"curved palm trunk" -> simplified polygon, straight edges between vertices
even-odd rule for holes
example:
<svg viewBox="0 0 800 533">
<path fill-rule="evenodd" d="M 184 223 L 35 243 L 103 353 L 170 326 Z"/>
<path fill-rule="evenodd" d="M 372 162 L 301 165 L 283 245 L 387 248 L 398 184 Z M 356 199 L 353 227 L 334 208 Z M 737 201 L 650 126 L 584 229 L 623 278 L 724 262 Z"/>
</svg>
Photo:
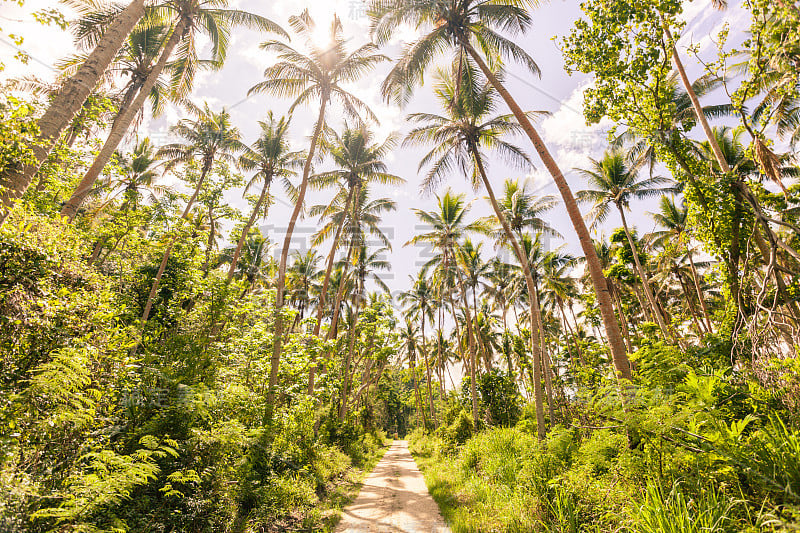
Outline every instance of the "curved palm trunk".
<svg viewBox="0 0 800 533">
<path fill-rule="evenodd" d="M 230 267 L 227 276 L 226 283 L 230 283 L 234 275 L 236 267 L 249 231 L 254 223 L 269 192 L 271 179 L 265 179 L 264 185 L 258 200 L 247 222 L 242 231 L 232 258 Z"/>
<path fill-rule="evenodd" d="M 625 342 L 629 353 L 633 353 L 633 349 L 628 328 L 627 321 L 619 291 L 612 285 L 610 280 L 608 280 L 609 290 L 612 296 L 612 300 L 616 302 L 617 307 L 620 318 L 619 322 L 621 326 Z"/>
<path fill-rule="evenodd" d="M 590 235 L 573 194 L 563 174 L 536 130 L 512 96 L 487 66 L 484 60 L 468 42 L 464 41 L 462 45 L 506 103 L 525 132 L 551 175 L 562 197 L 566 209 L 577 235 L 586 260 L 586 264 L 593 284 L 617 375 L 620 379 L 631 379 L 631 368 L 609 293 L 605 284 L 605 277 Z"/>
<path fill-rule="evenodd" d="M 187 21 L 182 17 L 175 26 L 156 63 L 151 70 L 133 101 L 128 107 L 121 109 L 103 146 L 89 169 L 61 210 L 61 216 L 69 218 L 70 222 L 74 219 L 78 209 L 84 201 L 89 192 L 127 133 L 151 92 L 174 50 L 183 37 L 187 27 Z"/>
<path fill-rule="evenodd" d="M 354 313 L 353 322 L 350 329 L 348 344 L 348 348 L 344 366 L 344 374 L 343 385 L 341 395 L 341 403 L 339 413 L 339 422 L 344 421 L 347 413 L 348 399 L 350 380 L 350 369 L 352 362 L 356 336 L 356 330 L 357 326 L 361 300 L 361 292 L 363 289 L 363 276 L 359 281 L 358 289 L 356 292 L 356 301 L 354 309 Z"/>
<path fill-rule="evenodd" d="M 653 315 L 657 322 L 661 331 L 665 338 L 669 338 L 671 335 L 658 306 L 649 283 L 649 279 L 642 266 L 638 256 L 637 248 L 634 241 L 628 226 L 624 211 L 621 206 L 617 205 L 623 224 L 623 228 L 630 246 L 636 269 L 642 283 L 643 291 L 652 310 Z"/>
<path fill-rule="evenodd" d="M 175 26 L 156 63 L 151 69 L 133 101 L 128 107 L 121 109 L 103 146 L 92 164 L 70 197 L 61 210 L 61 215 L 72 221 L 92 187 L 122 141 L 128 130 L 147 99 L 166 65 L 175 48 L 183 37 L 187 27 L 187 21 L 182 17 Z"/>
<path fill-rule="evenodd" d="M 19 172 L 12 172 L 0 180 L 0 201 L 2 205 L 0 212 L 0 226 L 6 220 L 12 201 L 22 196 L 29 186 L 39 167 L 44 161 L 61 135 L 81 108 L 123 45 L 125 40 L 145 13 L 145 0 L 134 0 L 119 13 L 103 34 L 97 45 L 75 75 L 65 82 L 43 115 L 38 121 L 39 130 L 38 141 L 33 147 L 36 163 L 24 166 Z"/>
<path fill-rule="evenodd" d="M 172 250 L 178 238 L 177 234 L 171 241 L 164 253 L 158 271 L 151 287 L 141 320 L 143 329 L 145 324 L 149 317 L 152 308 L 153 302 Z M 186 206 L 180 219 L 186 219 L 193 205 L 196 200 L 213 163 L 213 158 L 210 158 L 205 161 L 198 181 L 193 194 Z"/>
<path fill-rule="evenodd" d="M 326 270 L 317 307 L 317 322 L 314 328 L 314 335 L 318 336 L 320 331 L 325 302 L 332 272 L 336 252 L 338 248 L 339 241 L 347 218 L 347 216 L 354 193 L 354 188 L 350 188 L 344 209 L 345 214 L 342 218 L 342 220 L 337 228 L 331 248 L 327 259 Z"/>
<path fill-rule="evenodd" d="M 292 235 L 303 206 L 312 162 L 324 122 L 326 108 L 328 101 L 328 93 L 323 93 L 321 99 L 319 114 L 312 137 L 308 155 L 304 164 L 303 176 L 297 200 L 289 222 L 283 244 L 276 285 L 275 318 L 273 350 L 270 365 L 270 369 L 265 416 L 267 420 L 271 420 L 275 399 L 275 395 L 283 338 L 283 324 L 282 309 L 284 305 L 284 296 L 287 262 Z"/>
<path fill-rule="evenodd" d="M 510 242 L 520 264 L 522 268 L 531 301 L 530 317 L 531 337 L 530 341 L 533 361 L 534 398 L 537 412 L 537 435 L 541 441 L 545 436 L 546 432 L 541 381 L 541 359 L 540 334 L 542 333 L 536 320 L 536 314 L 533 309 L 536 296 L 536 288 L 531 271 L 528 257 L 523 251 L 497 201 L 487 175 L 479 151 L 473 146 L 471 147 L 483 184 L 487 191 L 493 209 L 504 230 L 507 238 Z"/>
</svg>

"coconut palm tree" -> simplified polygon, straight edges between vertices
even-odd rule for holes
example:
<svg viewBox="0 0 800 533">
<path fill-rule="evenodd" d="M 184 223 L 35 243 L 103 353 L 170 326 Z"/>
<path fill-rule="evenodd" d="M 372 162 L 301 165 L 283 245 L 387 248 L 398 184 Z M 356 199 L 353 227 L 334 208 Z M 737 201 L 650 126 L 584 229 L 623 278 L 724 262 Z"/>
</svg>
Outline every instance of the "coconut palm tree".
<svg viewBox="0 0 800 533">
<path fill-rule="evenodd" d="M 417 318 L 420 322 L 421 341 L 419 348 L 423 355 L 425 366 L 427 383 L 428 407 L 431 418 L 435 424 L 437 419 L 434 405 L 432 389 L 432 377 L 430 359 L 426 344 L 425 329 L 426 319 L 432 323 L 434 319 L 434 300 L 435 296 L 433 288 L 427 275 L 427 269 L 423 268 L 417 274 L 416 278 L 411 278 L 412 286 L 409 290 L 402 292 L 399 297 L 400 302 L 406 306 L 405 314 Z"/>
<path fill-rule="evenodd" d="M 419 344 L 418 330 L 414 324 L 413 317 L 413 312 L 405 311 L 403 315 L 404 319 L 404 323 L 402 328 L 400 328 L 399 337 L 401 344 L 400 349 L 406 353 L 410 371 L 412 383 L 412 387 L 415 395 L 415 403 L 417 412 L 423 417 L 423 426 L 426 426 L 426 412 L 423 408 L 417 377 L 417 371 L 416 354 Z"/>
<path fill-rule="evenodd" d="M 653 220 L 666 229 L 652 233 L 655 240 L 654 244 L 663 245 L 669 242 L 682 244 L 691 268 L 692 279 L 708 330 L 713 331 L 712 321 L 700 285 L 700 281 L 694 259 L 690 236 L 687 231 L 688 208 L 684 205 L 678 206 L 673 199 L 665 196 L 660 199 L 659 212 L 652 215 Z"/>
<path fill-rule="evenodd" d="M 384 259 L 385 254 L 391 250 L 387 247 L 383 247 L 371 252 L 365 242 L 359 248 L 357 252 L 357 261 L 355 270 L 356 288 L 353 295 L 354 303 L 353 318 L 348 336 L 348 346 L 344 369 L 344 377 L 342 389 L 342 395 L 339 413 L 339 420 L 342 421 L 346 418 L 349 402 L 348 398 L 351 378 L 351 369 L 356 340 L 358 336 L 356 328 L 359 321 L 359 310 L 366 299 L 366 282 L 368 278 L 374 282 L 387 294 L 391 291 L 381 279 L 378 272 L 391 270 L 391 264 Z"/>
<path fill-rule="evenodd" d="M 0 177 L 0 225 L 2 225 L 9 213 L 11 202 L 21 197 L 27 189 L 36 173 L 64 131 L 81 108 L 87 98 L 99 83 L 101 77 L 112 62 L 128 36 L 145 14 L 145 0 L 132 0 L 126 7 L 113 14 L 110 23 L 96 43 L 92 51 L 74 75 L 64 82 L 44 113 L 38 121 L 39 132 L 37 138 L 37 142 L 33 144 L 35 163 L 25 165 L 19 170 Z M 92 10 L 97 4 L 87 2 Z M 75 7 L 80 7 L 80 3 L 75 3 Z"/>
<path fill-rule="evenodd" d="M 322 145 L 323 150 L 330 155 L 338 169 L 318 174 L 314 178 L 314 186 L 321 187 L 336 183 L 338 190 L 330 204 L 323 209 L 311 210 L 310 214 L 330 218 L 330 222 L 322 227 L 313 238 L 312 244 L 318 245 L 333 233 L 333 240 L 327 261 L 317 312 L 317 322 L 314 329 L 314 334 L 319 335 L 328 287 L 335 257 L 345 225 L 349 221 L 353 198 L 360 196 L 362 187 L 375 183 L 390 185 L 402 185 L 405 180 L 388 172 L 384 160 L 397 143 L 393 134 L 382 143 L 374 143 L 374 134 L 363 124 L 355 128 L 346 127 L 341 136 L 330 128 Z M 313 368 L 309 377 L 309 391 L 313 394 Z"/>
<path fill-rule="evenodd" d="M 599 160 L 592 160 L 592 168 L 588 170 L 583 169 L 579 170 L 587 178 L 592 189 L 578 191 L 578 197 L 581 201 L 592 202 L 593 206 L 588 216 L 594 226 L 606 219 L 612 207 L 616 207 L 620 215 L 626 237 L 631 248 L 634 264 L 642 284 L 643 290 L 664 338 L 669 338 L 671 334 L 658 305 L 649 282 L 649 278 L 640 261 L 639 254 L 624 212 L 630 209 L 630 202 L 634 199 L 644 199 L 661 195 L 672 190 L 667 184 L 672 183 L 669 179 L 657 176 L 640 179 L 637 171 L 626 162 L 625 156 L 620 150 L 610 150 Z"/>
<path fill-rule="evenodd" d="M 306 311 L 312 303 L 312 292 L 318 291 L 319 279 L 322 273 L 318 266 L 322 258 L 315 249 L 311 249 L 302 255 L 298 250 L 293 255 L 294 260 L 287 271 L 287 299 L 298 311 L 296 322 L 303 319 Z"/>
<path fill-rule="evenodd" d="M 172 128 L 172 132 L 185 139 L 186 143 L 177 143 L 164 146 L 158 152 L 158 157 L 165 159 L 167 168 L 171 168 L 179 164 L 199 160 L 201 168 L 194 190 L 185 207 L 181 218 L 186 219 L 204 185 L 205 181 L 215 162 L 236 163 L 235 154 L 242 151 L 245 147 L 241 141 L 239 130 L 232 126 L 229 113 L 224 109 L 218 113 L 212 111 L 206 102 L 202 108 L 190 103 L 186 103 L 187 111 L 196 118 L 182 120 Z M 171 240 L 166 249 L 151 288 L 141 319 L 143 325 L 148 319 L 159 284 L 172 250 L 179 236 L 175 235 Z"/>
<path fill-rule="evenodd" d="M 280 178 L 284 180 L 284 184 L 288 186 L 287 179 L 296 174 L 294 170 L 300 164 L 302 153 L 290 150 L 289 141 L 289 133 L 290 119 L 283 117 L 276 119 L 270 110 L 266 121 L 259 122 L 261 129 L 261 135 L 254 144 L 246 149 L 239 159 L 239 167 L 247 171 L 254 171 L 243 192 L 243 196 L 247 195 L 251 188 L 261 182 L 261 191 L 254 205 L 249 218 L 242 230 L 232 257 L 226 280 L 230 282 L 236 271 L 238 260 L 249 232 L 256 220 L 266 218 L 270 203 L 270 186 L 275 178 Z"/>
<path fill-rule="evenodd" d="M 471 179 L 474 187 L 484 186 L 495 214 L 503 229 L 505 239 L 509 242 L 520 264 L 530 294 L 534 294 L 534 282 L 526 257 L 497 200 L 487 174 L 487 150 L 491 149 L 509 162 L 523 168 L 530 167 L 530 161 L 521 149 L 503 139 L 503 134 L 520 132 L 520 127 L 512 116 L 494 115 L 494 89 L 490 84 L 479 81 L 469 60 L 454 66 L 453 76 L 461 75 L 461 80 L 450 78 L 441 73 L 435 91 L 447 115 L 441 116 L 424 113 L 410 114 L 409 119 L 413 122 L 421 125 L 411 130 L 406 140 L 410 144 L 430 143 L 434 145 L 433 149 L 423 157 L 419 167 L 431 165 L 422 185 L 423 191 L 428 190 L 444 178 L 445 174 L 455 166 Z M 531 345 L 534 352 L 534 359 L 538 359 L 540 331 L 531 312 Z M 536 397 L 540 412 L 539 437 L 543 439 L 545 430 L 541 391 L 537 389 L 538 393 Z"/>
<path fill-rule="evenodd" d="M 286 35 L 283 29 L 268 19 L 239 9 L 227 9 L 230 0 L 172 0 L 152 8 L 152 18 L 171 27 L 165 34 L 166 39 L 156 62 L 148 70 L 143 80 L 136 83 L 138 91 L 127 107 L 121 108 L 107 139 L 94 161 L 62 209 L 62 215 L 73 219 L 78 208 L 123 138 L 154 88 L 176 49 L 178 54 L 169 85 L 170 92 L 178 98 L 184 98 L 190 93 L 198 63 L 197 39 L 203 34 L 211 43 L 211 60 L 205 64 L 220 69 L 225 61 L 232 27 L 239 26 Z"/>
<path fill-rule="evenodd" d="M 462 66 L 467 56 L 473 60 L 489 82 L 504 100 L 556 183 L 586 259 L 586 267 L 590 274 L 618 377 L 631 379 L 630 365 L 600 264 L 595 256 L 591 237 L 574 196 L 563 174 L 528 117 L 492 69 L 506 59 L 512 59 L 536 75 L 539 70 L 534 60 L 510 38 L 525 32 L 530 26 L 532 19 L 523 0 L 507 0 L 487 2 L 483 0 L 465 0 L 457 2 L 447 2 L 439 0 L 422 0 L 411 2 L 403 0 L 372 0 L 369 11 L 373 36 L 378 45 L 387 43 L 398 28 L 406 23 L 418 30 L 424 27 L 426 31 L 417 39 L 406 46 L 402 55 L 382 86 L 386 98 L 401 102 L 407 101 L 415 86 L 421 84 L 425 70 L 439 55 L 452 48 L 456 49 L 457 63 Z"/>
<path fill-rule="evenodd" d="M 272 40 L 261 44 L 262 49 L 277 53 L 279 62 L 265 70 L 265 80 L 255 85 L 248 91 L 249 95 L 265 92 L 283 97 L 296 97 L 290 108 L 290 114 L 298 105 L 303 105 L 315 99 L 319 100 L 319 110 L 303 170 L 302 179 L 294 209 L 288 223 L 278 270 L 276 302 L 276 331 L 270 373 L 266 416 L 271 418 L 280 361 L 283 323 L 281 312 L 284 302 L 286 266 L 293 231 L 303 207 L 313 160 L 324 126 L 327 107 L 332 99 L 340 102 L 345 113 L 354 120 L 362 122 L 360 112 L 375 120 L 374 115 L 367 105 L 343 88 L 341 84 L 356 81 L 387 57 L 376 53 L 377 47 L 372 43 L 365 44 L 348 54 L 340 19 L 335 15 L 331 24 L 328 43 L 320 46 L 314 40 L 315 23 L 307 9 L 299 15 L 290 17 L 290 25 L 305 43 L 308 53 L 304 54 L 284 42 Z"/>
</svg>

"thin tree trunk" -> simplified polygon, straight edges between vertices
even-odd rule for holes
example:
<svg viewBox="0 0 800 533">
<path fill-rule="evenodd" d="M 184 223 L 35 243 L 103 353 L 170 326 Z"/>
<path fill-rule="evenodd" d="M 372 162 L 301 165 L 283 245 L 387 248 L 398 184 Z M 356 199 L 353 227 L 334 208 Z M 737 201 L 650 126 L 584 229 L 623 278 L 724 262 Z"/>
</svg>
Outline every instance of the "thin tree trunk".
<svg viewBox="0 0 800 533">
<path fill-rule="evenodd" d="M 469 307 L 466 298 L 466 292 L 462 287 L 462 298 L 466 322 L 470 356 L 469 360 L 470 384 L 470 390 L 472 402 L 472 410 L 474 429 L 478 430 L 479 420 L 479 412 L 477 395 L 476 374 L 475 368 L 477 363 L 476 359 L 475 338 L 473 334 L 472 321 L 469 311 Z"/>
<path fill-rule="evenodd" d="M 633 349 L 627 324 L 627 320 L 619 293 L 611 284 L 610 280 L 608 280 L 609 286 L 609 291 L 612 296 L 612 300 L 616 302 L 620 318 L 619 322 L 621 326 L 625 342 L 629 353 L 633 353 Z"/>
<path fill-rule="evenodd" d="M 353 322 L 351 326 L 348 342 L 348 347 L 344 367 L 344 376 L 341 397 L 341 402 L 339 414 L 339 422 L 344 421 L 347 413 L 348 398 L 350 377 L 350 368 L 355 344 L 356 334 L 356 330 L 358 322 L 358 316 L 361 300 L 361 292 L 363 289 L 363 280 L 359 280 L 358 288 L 356 292 L 356 300 L 354 310 Z"/>
<path fill-rule="evenodd" d="M 43 115 L 38 121 L 39 133 L 33 149 L 36 163 L 24 166 L 19 172 L 11 172 L 0 180 L 0 226 L 4 222 L 9 212 L 12 201 L 21 197 L 28 188 L 40 166 L 45 160 L 65 129 L 69 126 L 73 118 L 79 111 L 88 97 L 98 84 L 102 76 L 119 52 L 128 36 L 145 13 L 145 0 L 133 0 L 112 21 L 89 56 L 74 75 L 64 83 Z"/>
<path fill-rule="evenodd" d="M 438 425 L 432 393 L 432 379 L 427 348 L 425 344 L 425 313 L 424 304 L 420 308 L 421 320 L 421 329 L 422 343 L 420 348 L 422 352 L 426 369 L 427 385 L 427 391 L 429 403 L 430 414 L 434 425 Z"/>
<path fill-rule="evenodd" d="M 617 322 L 610 296 L 605 285 L 605 276 L 587 227 L 570 187 L 548 149 L 528 118 L 508 91 L 488 67 L 483 59 L 468 41 L 461 43 L 493 86 L 504 100 L 529 138 L 553 179 L 564 201 L 565 207 L 578 236 L 586 261 L 599 306 L 617 376 L 622 379 L 631 379 L 631 369 L 619 326 Z"/>
<path fill-rule="evenodd" d="M 282 309 L 284 305 L 284 296 L 286 272 L 289 250 L 294 229 L 303 207 L 311 167 L 316 148 L 324 122 L 326 108 L 328 101 L 328 93 L 322 93 L 319 113 L 308 154 L 304 166 L 303 175 L 296 203 L 290 219 L 283 245 L 276 283 L 275 326 L 273 349 L 270 365 L 269 384 L 266 401 L 266 409 L 265 416 L 267 420 L 271 420 L 275 401 L 275 391 L 277 384 L 278 373 L 282 348 L 283 324 Z"/>
<path fill-rule="evenodd" d="M 409 347 L 410 365 L 412 384 L 415 394 L 417 412 L 422 416 L 424 428 L 426 425 L 426 412 L 423 407 L 417 376 L 416 354 L 413 346 Z"/>
<path fill-rule="evenodd" d="M 242 232 L 236 246 L 227 275 L 226 283 L 230 283 L 235 273 L 235 270 L 245 242 L 250 229 L 254 223 L 268 194 L 271 182 L 271 178 L 265 180 L 260 196 L 246 224 L 242 230 Z"/>
<path fill-rule="evenodd" d="M 538 283 L 534 279 L 534 291 L 532 300 L 533 306 L 531 310 L 536 315 L 536 324 L 540 332 L 540 349 L 542 365 L 542 370 L 544 374 L 545 390 L 550 418 L 550 423 L 553 424 L 555 419 L 555 410 L 553 400 L 552 380 L 551 373 L 551 367 L 546 347 L 546 343 L 541 310 L 538 294 Z"/>
<path fill-rule="evenodd" d="M 335 256 L 342 230 L 347 219 L 347 215 L 354 192 L 354 188 L 351 188 L 348 195 L 342 220 L 337 229 L 327 261 L 325 276 L 323 282 L 318 301 L 317 312 L 317 320 L 313 332 L 313 336 L 319 336 L 324 310 L 325 299 L 326 299 Z M 309 369 L 307 392 L 310 396 L 314 394 L 314 385 L 316 370 L 316 366 L 313 361 Z"/>
<path fill-rule="evenodd" d="M 687 245 L 687 253 L 692 273 L 693 282 L 701 307 L 707 327 L 709 333 L 713 332 L 713 325 L 711 319 L 705 300 L 704 296 L 699 283 L 699 278 L 695 263 L 694 262 L 692 252 Z"/>
<path fill-rule="evenodd" d="M 638 255 L 638 251 L 628 226 L 624 211 L 622 207 L 617 205 L 622 221 L 624 230 L 631 249 L 635 267 L 640 277 L 644 293 L 651 307 L 654 316 L 665 339 L 669 338 L 671 335 L 666 325 L 656 302 L 649 283 L 649 279 L 640 262 Z"/>
<path fill-rule="evenodd" d="M 123 139 L 138 113 L 145 103 L 174 50 L 184 36 L 187 27 L 187 20 L 182 17 L 175 26 L 156 63 L 150 71 L 144 83 L 133 101 L 127 108 L 121 109 L 101 150 L 61 211 L 61 216 L 72 220 L 99 176 Z"/>
<path fill-rule="evenodd" d="M 175 235 L 172 239 L 164 253 L 158 270 L 150 291 L 141 320 L 143 328 L 149 317 L 151 311 L 155 296 L 172 250 L 179 236 Z M 180 219 L 186 219 L 204 183 L 206 177 L 214 161 L 209 159 L 205 161 L 197 184 L 193 194 L 187 204 Z"/>
<path fill-rule="evenodd" d="M 530 341 L 533 359 L 534 393 L 537 415 L 537 433 L 539 440 L 544 439 L 546 433 L 541 378 L 540 332 L 533 309 L 533 301 L 536 296 L 536 288 L 531 271 L 528 257 L 523 251 L 497 201 L 483 165 L 482 159 L 476 147 L 472 147 L 473 154 L 483 183 L 487 191 L 494 212 L 501 224 L 522 268 L 531 301 L 530 321 L 531 333 Z"/>
</svg>

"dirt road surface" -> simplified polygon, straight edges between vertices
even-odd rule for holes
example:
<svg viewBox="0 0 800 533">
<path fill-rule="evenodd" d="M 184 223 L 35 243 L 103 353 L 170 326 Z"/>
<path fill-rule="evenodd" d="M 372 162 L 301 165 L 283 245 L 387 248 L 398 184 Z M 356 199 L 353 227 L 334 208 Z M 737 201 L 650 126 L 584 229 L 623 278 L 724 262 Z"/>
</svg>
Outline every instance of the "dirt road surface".
<svg viewBox="0 0 800 533">
<path fill-rule="evenodd" d="M 417 467 L 408 449 L 407 441 L 395 440 L 375 468 L 366 479 L 356 500 L 343 511 L 342 519 L 334 533 L 451 533 L 440 513 L 437 505 L 427 490 L 423 476 Z"/>
</svg>

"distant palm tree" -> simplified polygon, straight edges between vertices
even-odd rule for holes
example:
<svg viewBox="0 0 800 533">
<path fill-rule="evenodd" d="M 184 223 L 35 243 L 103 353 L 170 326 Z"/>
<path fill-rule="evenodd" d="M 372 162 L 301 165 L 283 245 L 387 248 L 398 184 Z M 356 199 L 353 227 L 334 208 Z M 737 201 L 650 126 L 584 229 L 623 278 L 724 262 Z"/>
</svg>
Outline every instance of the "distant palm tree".
<svg viewBox="0 0 800 533">
<path fill-rule="evenodd" d="M 432 378 L 430 360 L 426 344 L 425 331 L 426 319 L 433 321 L 434 317 L 434 295 L 433 288 L 429 282 L 426 269 L 422 269 L 417 274 L 416 278 L 411 278 L 412 286 L 409 290 L 402 292 L 399 297 L 400 302 L 405 305 L 407 314 L 420 320 L 421 341 L 419 348 L 422 352 L 424 359 L 427 381 L 427 390 L 429 403 L 428 407 L 432 420 L 437 421 L 432 392 Z"/>
<path fill-rule="evenodd" d="M 172 128 L 173 132 L 187 140 L 184 144 L 177 143 L 164 146 L 158 152 L 158 156 L 167 160 L 167 168 L 198 159 L 201 166 L 199 175 L 194 190 L 185 207 L 181 218 L 186 220 L 215 162 L 220 161 L 231 163 L 236 161 L 235 154 L 246 148 L 240 140 L 240 131 L 231 125 L 229 112 L 223 110 L 218 113 L 212 111 L 206 102 L 203 109 L 187 102 L 187 109 L 195 118 L 182 120 Z M 179 236 L 175 235 L 167 246 L 155 278 L 142 315 L 142 325 L 148 319 L 159 284 L 172 250 Z"/>
<path fill-rule="evenodd" d="M 422 83 L 424 73 L 437 56 L 455 47 L 457 70 L 464 65 L 467 57 L 471 58 L 505 102 L 534 147 L 558 188 L 584 254 L 609 342 L 610 348 L 618 376 L 624 379 L 631 379 L 630 365 L 600 264 L 594 252 L 591 236 L 567 181 L 530 119 L 503 84 L 502 79 L 491 69 L 511 58 L 536 75 L 540 71 L 534 60 L 510 38 L 525 32 L 531 26 L 532 18 L 527 9 L 528 3 L 522 0 L 504 0 L 488 2 L 484 0 L 464 0 L 456 2 L 437 0 L 372 0 L 369 8 L 373 37 L 379 45 L 386 44 L 397 29 L 406 24 L 418 30 L 423 26 L 427 30 L 420 37 L 406 46 L 403 54 L 390 73 L 382 87 L 385 97 L 402 103 L 408 100 L 415 86 Z"/>
<path fill-rule="evenodd" d="M 287 293 L 289 302 L 298 310 L 298 316 L 296 322 L 303 319 L 306 311 L 312 302 L 312 292 L 316 292 L 322 272 L 318 267 L 322 257 L 315 249 L 311 249 L 302 255 L 299 251 L 294 252 L 293 257 L 294 259 L 287 272 Z"/>
<path fill-rule="evenodd" d="M 300 15 L 291 17 L 289 21 L 293 29 L 304 41 L 309 52 L 305 55 L 282 41 L 268 41 L 260 45 L 262 49 L 277 53 L 279 62 L 264 71 L 265 80 L 255 85 L 248 91 L 249 95 L 264 92 L 284 97 L 296 97 L 289 110 L 290 114 L 297 106 L 310 102 L 314 99 L 319 99 L 319 110 L 306 159 L 296 202 L 288 223 L 281 253 L 276 284 L 276 317 L 273 353 L 271 363 L 266 415 L 268 419 L 272 416 L 282 345 L 283 320 L 280 312 L 284 304 L 285 279 L 288 255 L 294 229 L 303 207 L 313 160 L 324 127 L 327 107 L 332 98 L 340 102 L 346 114 L 357 121 L 361 121 L 360 111 L 372 119 L 376 119 L 367 105 L 343 88 L 341 84 L 357 81 L 377 64 L 388 58 L 376 53 L 377 47 L 371 43 L 361 46 L 351 53 L 347 52 L 340 19 L 335 15 L 330 27 L 329 42 L 321 47 L 313 41 L 315 23 L 306 8 Z"/>
<path fill-rule="evenodd" d="M 245 149 L 239 160 L 239 165 L 243 170 L 255 172 L 245 187 L 243 195 L 246 195 L 251 188 L 260 182 L 262 185 L 260 194 L 253 207 L 249 218 L 242 230 L 231 260 L 227 276 L 228 282 L 233 278 L 242 248 L 252 226 L 258 218 L 266 218 L 270 203 L 269 194 L 271 184 L 276 177 L 286 180 L 295 174 L 294 169 L 300 165 L 301 152 L 294 152 L 289 149 L 289 131 L 290 119 L 283 117 L 276 119 L 270 111 L 266 121 L 260 122 L 261 134 L 257 141 L 252 146 Z"/>
<path fill-rule="evenodd" d="M 592 160 L 592 169 L 579 171 L 588 178 L 591 189 L 579 191 L 577 196 L 582 201 L 594 203 L 588 216 L 592 222 L 592 227 L 606 219 L 612 206 L 617 208 L 621 218 L 624 231 L 630 245 L 635 267 L 642 283 L 643 290 L 657 322 L 665 338 L 669 338 L 670 332 L 655 298 L 647 275 L 639 259 L 639 254 L 624 212 L 630 208 L 630 200 L 635 199 L 644 199 L 664 194 L 673 189 L 665 185 L 672 183 L 669 179 L 657 176 L 640 179 L 636 170 L 627 164 L 623 153 L 617 149 L 608 152 L 599 160 Z"/>
<path fill-rule="evenodd" d="M 714 331 L 711 319 L 700 284 L 698 272 L 694 261 L 691 240 L 687 230 L 688 208 L 684 205 L 679 206 L 669 197 L 665 196 L 660 199 L 659 212 L 652 215 L 652 219 L 666 229 L 652 233 L 656 244 L 664 245 L 669 242 L 682 244 L 691 268 L 692 279 L 703 314 L 704 319 L 709 332 Z"/>
</svg>

